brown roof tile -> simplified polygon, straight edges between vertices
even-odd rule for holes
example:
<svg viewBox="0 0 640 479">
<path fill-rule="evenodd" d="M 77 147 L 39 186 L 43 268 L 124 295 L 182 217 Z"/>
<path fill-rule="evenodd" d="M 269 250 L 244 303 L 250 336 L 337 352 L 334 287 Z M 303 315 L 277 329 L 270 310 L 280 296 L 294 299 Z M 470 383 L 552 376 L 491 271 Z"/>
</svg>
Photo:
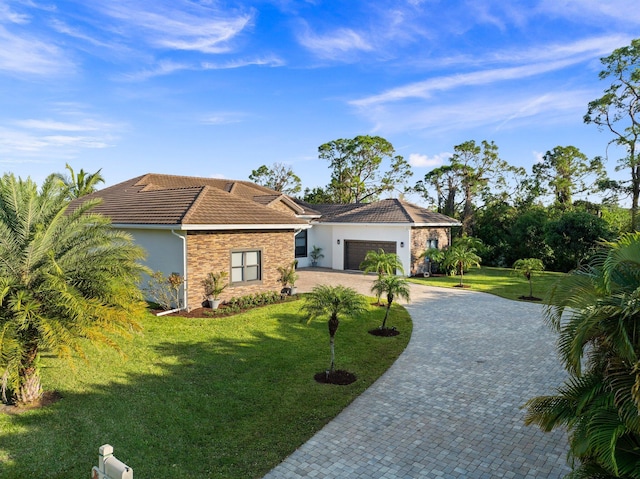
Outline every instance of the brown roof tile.
<svg viewBox="0 0 640 479">
<path fill-rule="evenodd" d="M 253 188 L 245 183 L 226 180 L 154 174 L 147 174 L 101 190 L 83 199 L 94 197 L 102 198 L 102 204 L 96 207 L 95 211 L 110 217 L 113 223 L 127 224 L 188 225 L 305 225 L 305 221 L 255 201 L 253 197 L 271 194 L 270 203 L 282 196 L 272 190 L 257 185 Z M 244 194 L 229 193 L 237 188 Z M 285 197 L 285 201 L 291 201 Z"/>
</svg>

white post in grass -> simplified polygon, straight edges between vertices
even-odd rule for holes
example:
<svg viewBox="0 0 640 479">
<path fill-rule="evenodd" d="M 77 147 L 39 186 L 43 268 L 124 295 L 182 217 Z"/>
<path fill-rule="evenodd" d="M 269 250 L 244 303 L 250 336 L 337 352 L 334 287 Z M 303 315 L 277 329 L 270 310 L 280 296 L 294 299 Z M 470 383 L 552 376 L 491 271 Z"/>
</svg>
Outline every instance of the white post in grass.
<svg viewBox="0 0 640 479">
<path fill-rule="evenodd" d="M 92 479 L 133 479 L 133 469 L 128 466 L 113 456 L 113 446 L 106 444 L 99 448 L 98 467 L 94 466 L 92 469 Z"/>
</svg>

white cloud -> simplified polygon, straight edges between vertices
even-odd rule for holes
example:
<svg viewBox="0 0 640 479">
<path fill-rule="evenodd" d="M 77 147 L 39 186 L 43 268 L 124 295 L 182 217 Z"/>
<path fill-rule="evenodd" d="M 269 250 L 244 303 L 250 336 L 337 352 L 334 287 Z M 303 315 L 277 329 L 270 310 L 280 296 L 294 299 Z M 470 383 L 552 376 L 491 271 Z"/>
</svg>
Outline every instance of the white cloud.
<svg viewBox="0 0 640 479">
<path fill-rule="evenodd" d="M 316 54 L 319 57 L 325 59 L 344 59 L 354 52 L 367 51 L 373 50 L 371 43 L 361 34 L 349 28 L 340 28 L 324 34 L 315 34 L 306 24 L 297 37 L 299 43 Z"/>
<path fill-rule="evenodd" d="M 605 1 L 599 0 L 543 0 L 538 8 L 545 13 L 549 13 L 575 21 L 577 20 L 582 21 L 586 20 L 599 25 L 603 23 L 603 17 L 609 17 L 624 23 L 640 23 L 640 11 L 637 0 L 609 0 Z"/>
<path fill-rule="evenodd" d="M 205 124 L 212 125 L 219 125 L 237 123 L 241 122 L 246 115 L 245 113 L 237 112 L 214 112 L 202 118 L 201 122 Z"/>
<path fill-rule="evenodd" d="M 452 156 L 450 152 L 443 152 L 430 157 L 428 155 L 413 153 L 409 155 L 409 164 L 414 167 L 436 167 L 442 165 L 448 159 Z"/>
<path fill-rule="evenodd" d="M 56 46 L 48 42 L 42 41 L 27 34 L 16 35 L 0 26 L 0 60 L 0 71 L 4 71 L 22 74 L 28 74 L 45 76 L 56 75 L 75 69 L 73 65 L 61 50 Z"/>
<path fill-rule="evenodd" d="M 177 4 L 183 7 L 189 5 L 189 9 L 176 7 L 173 2 L 165 3 L 155 2 L 148 4 L 137 2 L 120 2 L 110 1 L 101 3 L 97 8 L 107 15 L 121 22 L 121 26 L 125 27 L 128 35 L 141 35 L 148 44 L 160 49 L 195 51 L 210 54 L 224 53 L 231 50 L 229 42 L 253 23 L 254 11 L 239 13 L 223 13 L 214 8 L 203 4 Z M 120 28 L 116 27 L 114 31 L 119 32 Z"/>
<path fill-rule="evenodd" d="M 29 19 L 29 16 L 25 14 L 21 14 L 11 10 L 9 6 L 4 2 L 0 1 L 0 23 L 9 22 L 9 23 L 22 24 L 28 23 Z"/>
<path fill-rule="evenodd" d="M 545 153 L 536 151 L 534 150 L 532 153 L 532 154 L 534 158 L 534 163 L 541 163 L 544 161 L 543 158 Z"/>
<path fill-rule="evenodd" d="M 85 120 L 81 123 L 71 123 L 48 119 L 44 120 L 28 119 L 30 120 L 19 120 L 14 123 L 23 128 L 40 130 L 63 131 L 93 131 L 112 128 L 113 125 L 96 122 L 92 120 Z"/>
<path fill-rule="evenodd" d="M 559 70 L 598 57 L 611 51 L 615 45 L 620 45 L 621 37 L 616 35 L 611 37 L 591 38 L 564 45 L 550 45 L 527 51 L 515 53 L 511 51 L 497 53 L 477 61 L 481 62 L 526 63 L 521 65 L 490 69 L 437 77 L 393 88 L 379 94 L 351 101 L 350 104 L 359 107 L 368 107 L 378 104 L 401 101 L 410 98 L 429 98 L 435 93 L 464 87 L 485 85 L 513 80 L 518 80 Z"/>
</svg>

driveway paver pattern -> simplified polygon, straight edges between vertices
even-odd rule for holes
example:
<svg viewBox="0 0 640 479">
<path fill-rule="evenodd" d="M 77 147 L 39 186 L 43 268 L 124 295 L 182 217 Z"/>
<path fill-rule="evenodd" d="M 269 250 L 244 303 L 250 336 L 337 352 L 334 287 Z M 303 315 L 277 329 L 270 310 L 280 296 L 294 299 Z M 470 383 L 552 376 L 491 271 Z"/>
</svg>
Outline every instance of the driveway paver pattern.
<svg viewBox="0 0 640 479">
<path fill-rule="evenodd" d="M 542 305 L 510 301 L 488 294 L 412 284 L 412 301 L 406 305 L 414 322 L 413 334 L 407 349 L 382 377 L 312 438 L 266 475 L 264 479 L 329 478 L 353 479 L 474 478 L 560 478 L 570 471 L 566 464 L 567 437 L 562 432 L 543 433 L 535 426 L 524 426 L 522 405 L 531 397 L 552 392 L 565 376 L 555 353 L 555 337 L 542 322 Z M 315 284 L 346 284 L 368 295 L 373 276 L 310 268 L 299 270 L 298 290 L 307 292 Z"/>
</svg>

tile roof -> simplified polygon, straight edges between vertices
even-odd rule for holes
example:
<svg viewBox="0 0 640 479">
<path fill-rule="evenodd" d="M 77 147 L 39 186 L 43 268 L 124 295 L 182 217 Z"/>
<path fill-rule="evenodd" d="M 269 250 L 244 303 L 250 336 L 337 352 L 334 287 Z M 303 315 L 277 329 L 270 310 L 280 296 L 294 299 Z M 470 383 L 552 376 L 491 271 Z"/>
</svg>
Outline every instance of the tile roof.
<svg viewBox="0 0 640 479">
<path fill-rule="evenodd" d="M 104 189 L 83 198 L 85 200 L 94 197 L 102 198 L 102 204 L 96 207 L 95 211 L 110 217 L 114 224 L 165 225 L 306 225 L 306 221 L 296 218 L 294 214 L 298 207 L 287 197 L 267 188 L 247 182 L 218 179 L 155 174 L 146 174 Z M 292 213 L 288 214 L 267 206 L 279 199 L 288 205 L 292 205 Z"/>
<path fill-rule="evenodd" d="M 432 225 L 453 226 L 460 225 L 459 221 L 444 215 L 399 199 L 387 199 L 372 203 L 355 204 L 343 205 L 312 205 L 322 216 L 317 222 L 322 223 L 402 223 L 418 225 Z"/>
</svg>

